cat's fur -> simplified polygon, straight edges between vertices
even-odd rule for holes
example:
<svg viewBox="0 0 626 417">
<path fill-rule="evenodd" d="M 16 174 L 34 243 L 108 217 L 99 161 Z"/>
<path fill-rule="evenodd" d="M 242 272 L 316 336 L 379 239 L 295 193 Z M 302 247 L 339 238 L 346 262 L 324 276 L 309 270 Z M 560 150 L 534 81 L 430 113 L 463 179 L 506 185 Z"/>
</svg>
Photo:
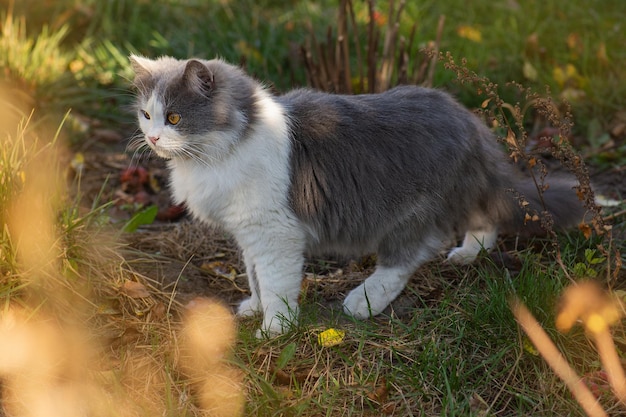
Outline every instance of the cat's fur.
<svg viewBox="0 0 626 417">
<path fill-rule="evenodd" d="M 151 60 L 136 56 L 130 58 L 136 74 L 138 117 L 146 142 L 159 156 L 169 159 L 172 192 L 177 203 L 185 203 L 192 214 L 203 221 L 219 225 L 232 234 L 242 249 L 252 296 L 240 304 L 239 315 L 265 314 L 261 331 L 276 333 L 284 331 L 285 321 L 296 317 L 305 254 L 334 252 L 348 255 L 377 254 L 376 272 L 346 296 L 343 310 L 359 319 L 379 314 L 400 294 L 415 269 L 464 235 L 463 244 L 449 252 L 448 260 L 464 264 L 473 261 L 481 249 L 493 248 L 499 230 L 518 230 L 524 227 L 523 212 L 508 188 L 515 188 L 539 209 L 536 188 L 529 179 L 519 179 L 487 127 L 479 119 L 441 90 L 404 86 L 376 95 L 341 96 L 300 89 L 276 98 L 241 70 L 220 60 L 178 60 L 167 57 Z M 567 227 L 581 220 L 583 212 L 572 190 L 574 182 L 555 179 L 543 197 L 558 226 Z M 176 126 L 166 122 L 170 111 L 182 115 Z"/>
</svg>

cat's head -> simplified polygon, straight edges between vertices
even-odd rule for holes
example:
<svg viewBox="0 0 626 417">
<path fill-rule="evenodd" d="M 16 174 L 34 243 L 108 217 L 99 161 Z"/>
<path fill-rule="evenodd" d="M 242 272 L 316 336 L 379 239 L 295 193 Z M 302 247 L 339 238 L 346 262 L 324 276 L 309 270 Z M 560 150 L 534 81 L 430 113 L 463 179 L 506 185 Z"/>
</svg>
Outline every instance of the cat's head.
<svg viewBox="0 0 626 417">
<path fill-rule="evenodd" d="M 135 73 L 134 84 L 138 92 L 136 106 L 138 120 L 146 144 L 160 156 L 169 159 L 194 159 L 206 163 L 223 158 L 238 141 L 254 118 L 254 96 L 257 85 L 240 70 L 219 60 L 205 61 L 193 59 L 187 60 L 179 60 L 169 57 L 164 57 L 154 60 L 132 55 L 130 60 Z"/>
</svg>

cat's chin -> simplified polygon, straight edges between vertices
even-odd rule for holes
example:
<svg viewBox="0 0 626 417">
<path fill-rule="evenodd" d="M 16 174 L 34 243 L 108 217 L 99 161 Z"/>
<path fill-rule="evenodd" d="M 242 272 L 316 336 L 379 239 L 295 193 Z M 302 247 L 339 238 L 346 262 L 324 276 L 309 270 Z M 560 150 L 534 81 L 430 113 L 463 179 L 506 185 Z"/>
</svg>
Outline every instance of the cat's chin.
<svg viewBox="0 0 626 417">
<path fill-rule="evenodd" d="M 169 151 L 160 147 L 156 146 L 155 147 L 151 146 L 152 151 L 159 157 L 165 160 L 183 160 L 188 159 L 184 156 L 180 155 L 180 154 L 175 152 Z"/>
<path fill-rule="evenodd" d="M 175 159 L 175 157 L 164 152 L 160 151 L 154 150 L 154 153 L 159 157 L 166 160 L 170 160 Z"/>
</svg>

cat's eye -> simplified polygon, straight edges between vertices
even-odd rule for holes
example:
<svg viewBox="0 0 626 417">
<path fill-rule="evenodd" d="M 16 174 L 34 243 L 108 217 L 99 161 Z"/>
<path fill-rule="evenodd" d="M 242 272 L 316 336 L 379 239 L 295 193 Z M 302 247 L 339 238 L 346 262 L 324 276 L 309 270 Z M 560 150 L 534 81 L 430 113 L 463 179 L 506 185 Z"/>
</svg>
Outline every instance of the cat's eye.
<svg viewBox="0 0 626 417">
<path fill-rule="evenodd" d="M 177 113 L 170 113 L 167 115 L 167 119 L 170 124 L 175 125 L 179 123 L 181 119 L 181 115 Z"/>
<path fill-rule="evenodd" d="M 149 120 L 151 119 L 151 117 L 149 113 L 143 110 L 141 110 L 141 112 L 146 119 Z"/>
</svg>

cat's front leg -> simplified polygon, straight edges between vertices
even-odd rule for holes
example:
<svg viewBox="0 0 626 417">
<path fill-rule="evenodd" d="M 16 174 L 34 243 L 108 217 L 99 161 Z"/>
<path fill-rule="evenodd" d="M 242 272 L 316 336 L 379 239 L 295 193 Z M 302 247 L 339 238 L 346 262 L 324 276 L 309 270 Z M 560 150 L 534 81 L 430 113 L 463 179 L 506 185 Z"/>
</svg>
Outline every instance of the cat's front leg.
<svg viewBox="0 0 626 417">
<path fill-rule="evenodd" d="M 288 330 L 297 319 L 298 313 L 298 297 L 300 291 L 303 271 L 305 242 L 303 234 L 299 227 L 290 223 L 289 219 L 280 218 L 276 219 L 266 219 L 256 222 L 253 226 L 246 229 L 246 233 L 241 233 L 235 236 L 243 252 L 251 288 L 251 297 L 240 304 L 239 313 L 245 315 L 259 310 L 263 315 L 263 322 L 257 336 L 262 337 L 269 337 L 281 334 Z"/>
<path fill-rule="evenodd" d="M 262 307 L 259 295 L 259 287 L 253 261 L 249 255 L 244 251 L 243 255 L 246 268 L 246 273 L 251 294 L 251 296 L 241 301 L 236 314 L 241 317 L 250 317 L 262 312 Z"/>
<path fill-rule="evenodd" d="M 263 321 L 260 329 L 257 333 L 257 337 L 272 337 L 283 333 L 291 328 L 297 320 L 299 311 L 298 298 L 300 292 L 304 259 L 302 253 L 296 253 L 289 251 L 282 251 L 277 253 L 266 253 L 256 259 L 255 266 L 260 302 L 263 312 Z"/>
</svg>

